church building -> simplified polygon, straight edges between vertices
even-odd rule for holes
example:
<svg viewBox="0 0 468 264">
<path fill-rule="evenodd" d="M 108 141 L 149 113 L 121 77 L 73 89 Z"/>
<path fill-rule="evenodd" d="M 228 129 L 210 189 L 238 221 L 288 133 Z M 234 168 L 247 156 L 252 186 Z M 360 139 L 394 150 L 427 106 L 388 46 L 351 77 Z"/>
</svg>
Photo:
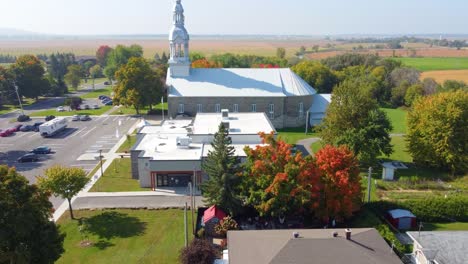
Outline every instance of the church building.
<svg viewBox="0 0 468 264">
<path fill-rule="evenodd" d="M 304 126 L 315 97 L 317 93 L 310 85 L 288 68 L 276 68 L 272 69 L 256 68 L 191 68 L 191 63 L 189 57 L 189 35 L 185 27 L 184 10 L 180 0 L 176 0 L 173 10 L 173 25 L 169 33 L 170 52 L 169 68 L 166 81 L 168 97 L 168 115 L 173 118 L 178 114 L 187 114 L 194 117 L 197 113 L 220 113 L 222 109 L 228 109 L 231 113 L 244 112 L 264 112 L 276 128 Z"/>
</svg>

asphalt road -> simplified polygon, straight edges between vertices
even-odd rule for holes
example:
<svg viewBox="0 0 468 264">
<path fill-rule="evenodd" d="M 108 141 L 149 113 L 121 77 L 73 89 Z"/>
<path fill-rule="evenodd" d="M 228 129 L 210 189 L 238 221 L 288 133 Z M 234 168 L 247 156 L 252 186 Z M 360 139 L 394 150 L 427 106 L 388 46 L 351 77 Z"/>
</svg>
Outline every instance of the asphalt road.
<svg viewBox="0 0 468 264">
<path fill-rule="evenodd" d="M 80 167 L 89 172 L 98 164 L 99 160 L 77 160 L 84 154 L 91 154 L 91 156 L 97 156 L 101 148 L 102 153 L 106 153 L 117 143 L 120 138 L 125 136 L 129 129 L 134 125 L 137 120 L 131 117 L 123 116 L 101 116 L 93 118 L 89 121 L 69 121 L 67 128 L 59 134 L 51 138 L 43 138 L 36 132 L 17 132 L 13 135 L 9 137 L 0 137 L 0 164 L 7 164 L 14 167 L 32 183 L 36 183 L 36 176 L 43 175 L 44 169 L 56 164 L 65 166 Z M 16 162 L 17 158 L 23 155 L 36 147 L 44 145 L 51 147 L 53 152 L 52 154 L 40 155 L 40 161 L 36 162 L 20 163 Z M 50 199 L 56 208 L 61 204 L 62 200 L 57 198 Z M 38 121 L 38 119 L 33 119 L 30 123 Z"/>
</svg>

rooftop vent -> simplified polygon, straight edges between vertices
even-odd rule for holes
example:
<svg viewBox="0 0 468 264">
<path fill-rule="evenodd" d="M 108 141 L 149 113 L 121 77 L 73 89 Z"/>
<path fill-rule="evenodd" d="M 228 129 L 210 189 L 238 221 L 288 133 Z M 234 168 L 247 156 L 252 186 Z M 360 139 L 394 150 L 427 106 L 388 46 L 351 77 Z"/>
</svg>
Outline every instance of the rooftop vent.
<svg viewBox="0 0 468 264">
<path fill-rule="evenodd" d="M 293 238 L 299 238 L 299 232 L 293 232 Z"/>
<path fill-rule="evenodd" d="M 351 230 L 349 229 L 345 229 L 345 233 L 346 237 L 347 240 L 351 240 Z"/>
<path fill-rule="evenodd" d="M 227 131 L 231 130 L 230 129 L 230 122 L 228 121 L 224 121 L 224 120 L 221 122 L 226 130 Z"/>
<path fill-rule="evenodd" d="M 176 140 L 178 149 L 179 148 L 186 148 L 188 149 L 191 142 L 191 138 L 189 137 L 177 137 Z"/>
<path fill-rule="evenodd" d="M 221 111 L 223 121 L 224 120 L 229 120 L 229 110 L 227 109 L 222 109 Z"/>
</svg>

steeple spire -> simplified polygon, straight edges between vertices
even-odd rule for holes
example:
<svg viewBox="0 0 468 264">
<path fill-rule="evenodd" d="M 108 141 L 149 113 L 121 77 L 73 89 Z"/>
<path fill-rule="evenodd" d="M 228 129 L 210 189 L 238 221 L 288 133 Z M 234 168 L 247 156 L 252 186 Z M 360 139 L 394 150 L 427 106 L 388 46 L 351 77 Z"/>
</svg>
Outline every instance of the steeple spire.
<svg viewBox="0 0 468 264">
<path fill-rule="evenodd" d="M 189 35 L 186 30 L 184 25 L 185 23 L 184 10 L 181 3 L 181 0 L 176 0 L 173 10 L 173 25 L 170 32 L 169 36 L 170 46 L 170 57 L 169 62 L 170 68 L 170 72 L 172 76 L 188 76 L 190 70 L 189 47 Z"/>
</svg>

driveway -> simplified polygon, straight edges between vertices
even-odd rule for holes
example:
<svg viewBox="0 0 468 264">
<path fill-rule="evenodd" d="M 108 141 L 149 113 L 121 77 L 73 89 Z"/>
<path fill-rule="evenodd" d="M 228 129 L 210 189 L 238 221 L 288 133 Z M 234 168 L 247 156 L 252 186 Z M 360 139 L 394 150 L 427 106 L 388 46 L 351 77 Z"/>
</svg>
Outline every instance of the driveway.
<svg viewBox="0 0 468 264">
<path fill-rule="evenodd" d="M 310 147 L 311 144 L 320 140 L 320 138 L 312 137 L 314 138 L 310 138 L 299 140 L 296 144 L 297 149 L 301 151 L 304 155 L 313 155 L 313 152 L 311 148 Z"/>
</svg>

